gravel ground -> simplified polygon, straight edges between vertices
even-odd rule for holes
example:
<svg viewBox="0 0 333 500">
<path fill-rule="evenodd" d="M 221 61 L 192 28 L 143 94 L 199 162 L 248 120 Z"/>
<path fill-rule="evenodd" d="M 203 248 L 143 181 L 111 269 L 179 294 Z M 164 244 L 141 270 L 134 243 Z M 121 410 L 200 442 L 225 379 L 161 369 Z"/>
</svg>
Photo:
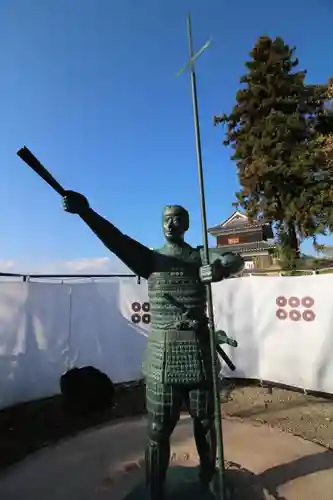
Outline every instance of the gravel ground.
<svg viewBox="0 0 333 500">
<path fill-rule="evenodd" d="M 267 389 L 252 386 L 231 388 L 223 391 L 222 415 L 228 418 L 232 417 L 242 420 L 251 421 L 256 424 L 265 424 L 302 437 L 306 439 L 323 445 L 333 450 L 333 400 L 306 395 L 292 391 L 274 388 L 271 395 Z"/>
<path fill-rule="evenodd" d="M 77 417 L 67 414 L 63 407 L 61 396 L 19 405 L 0 411 L 0 470 L 20 460 L 30 453 L 44 446 L 48 446 L 62 439 L 73 435 L 82 430 L 123 417 L 141 414 L 145 412 L 144 397 L 144 389 L 141 383 L 129 386 L 118 386 L 116 395 L 117 407 L 101 414 L 96 414 L 85 417 Z M 235 387 L 230 385 L 222 391 L 222 413 L 224 417 L 250 421 L 257 425 L 270 425 L 333 449 L 333 400 L 324 399 L 280 389 L 273 389 L 272 394 L 268 394 L 268 390 L 255 386 Z"/>
</svg>

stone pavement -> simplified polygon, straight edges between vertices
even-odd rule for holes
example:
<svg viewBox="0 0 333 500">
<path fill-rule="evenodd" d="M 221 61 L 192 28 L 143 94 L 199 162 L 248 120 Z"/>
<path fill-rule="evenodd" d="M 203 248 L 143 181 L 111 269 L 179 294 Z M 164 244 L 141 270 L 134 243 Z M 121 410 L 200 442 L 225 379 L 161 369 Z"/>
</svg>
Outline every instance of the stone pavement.
<svg viewBox="0 0 333 500">
<path fill-rule="evenodd" d="M 83 433 L 72 439 L 61 442 L 55 446 L 41 450 L 0 475 L 0 496 L 1 500 L 99 500 L 120 500 L 136 485 L 142 472 L 142 459 L 146 433 L 145 417 L 121 421 Z M 240 465 L 256 483 L 261 485 L 262 495 L 255 498 L 277 500 L 333 500 L 333 452 L 312 443 L 263 425 L 258 426 L 233 420 L 224 420 L 223 424 L 226 460 L 230 461 L 232 469 L 238 469 Z M 174 433 L 172 441 L 172 465 L 181 463 L 190 466 L 197 464 L 197 457 L 192 435 L 192 428 L 190 419 L 184 416 L 179 423 Z"/>
</svg>

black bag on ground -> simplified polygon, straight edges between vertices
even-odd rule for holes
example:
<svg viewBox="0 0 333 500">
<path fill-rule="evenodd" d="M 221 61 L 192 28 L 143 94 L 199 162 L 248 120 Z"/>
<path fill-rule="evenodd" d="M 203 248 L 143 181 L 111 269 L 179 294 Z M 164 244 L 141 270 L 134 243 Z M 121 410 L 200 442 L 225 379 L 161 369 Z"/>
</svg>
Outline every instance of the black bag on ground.
<svg viewBox="0 0 333 500">
<path fill-rule="evenodd" d="M 114 402 L 114 385 L 108 376 L 104 373 L 92 366 L 86 366 L 81 368 L 72 368 L 62 375 L 60 379 L 60 387 L 64 400 L 65 405 L 67 409 L 75 413 L 91 413 L 105 410 L 113 406 Z"/>
</svg>

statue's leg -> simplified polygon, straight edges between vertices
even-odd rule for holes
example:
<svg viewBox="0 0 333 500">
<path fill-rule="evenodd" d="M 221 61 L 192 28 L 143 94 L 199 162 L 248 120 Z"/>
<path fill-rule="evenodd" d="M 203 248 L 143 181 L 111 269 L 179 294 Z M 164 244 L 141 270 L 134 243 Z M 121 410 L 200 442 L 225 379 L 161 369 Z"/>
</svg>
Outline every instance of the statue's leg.
<svg viewBox="0 0 333 500">
<path fill-rule="evenodd" d="M 194 434 L 196 445 L 200 460 L 200 469 L 199 476 L 200 480 L 203 484 L 208 486 L 214 475 L 216 467 L 216 458 L 217 444 L 215 427 L 214 422 L 214 401 L 211 387 L 206 384 L 189 390 L 187 403 L 189 412 L 193 420 Z"/>
<path fill-rule="evenodd" d="M 170 437 L 179 419 L 180 411 L 182 400 L 182 393 L 176 386 L 163 384 L 147 378 L 146 383 L 146 403 L 148 415 L 148 441 L 145 454 L 146 468 L 146 482 L 148 490 L 148 496 L 147 500 L 163 500 L 163 496 L 165 479 L 170 457 Z"/>
</svg>

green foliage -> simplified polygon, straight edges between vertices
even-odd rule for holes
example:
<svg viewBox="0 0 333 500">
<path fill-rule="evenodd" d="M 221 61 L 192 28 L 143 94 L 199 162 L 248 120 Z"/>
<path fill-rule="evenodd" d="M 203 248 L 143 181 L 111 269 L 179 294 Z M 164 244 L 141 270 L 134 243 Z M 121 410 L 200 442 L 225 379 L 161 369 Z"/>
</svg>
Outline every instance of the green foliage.
<svg viewBox="0 0 333 500">
<path fill-rule="evenodd" d="M 331 268 L 330 268 L 322 270 L 319 271 L 318 274 L 333 274 L 333 267 Z"/>
<path fill-rule="evenodd" d="M 297 267 L 297 262 L 300 258 L 299 244 L 294 224 L 286 224 L 285 221 L 281 222 L 281 220 L 277 226 L 277 245 L 279 256 L 279 262 L 282 267 L 286 269 L 293 269 Z"/>
<path fill-rule="evenodd" d="M 305 85 L 306 71 L 295 71 L 299 61 L 294 57 L 295 48 L 290 48 L 280 37 L 273 40 L 264 35 L 257 42 L 250 54 L 251 59 L 246 63 L 247 73 L 241 79 L 242 88 L 236 94 L 236 103 L 230 114 L 214 118 L 215 124 L 221 123 L 228 126 L 224 145 L 233 147 L 234 153 L 232 157 L 236 164 L 241 189 L 236 194 L 237 202 L 251 218 L 262 217 L 276 221 L 281 247 L 285 253 L 288 246 L 294 253 L 285 257 L 290 266 L 299 255 L 299 244 L 304 238 L 311 237 L 315 240 L 318 233 L 325 234 L 325 230 L 332 228 L 333 214 L 332 168 L 328 167 L 319 134 L 326 137 L 330 125 L 324 105 L 327 100 L 327 85 Z"/>
<path fill-rule="evenodd" d="M 332 258 L 333 254 L 333 246 L 329 245 L 321 244 L 316 244 L 315 246 L 315 250 L 318 255 L 322 254 L 323 258 Z"/>
<path fill-rule="evenodd" d="M 292 269 L 296 269 L 299 259 L 299 254 L 298 247 L 294 248 L 295 245 L 293 246 L 287 233 L 279 228 L 278 233 L 278 243 L 276 249 L 276 256 L 279 263 L 282 269 L 288 270 Z"/>
</svg>

